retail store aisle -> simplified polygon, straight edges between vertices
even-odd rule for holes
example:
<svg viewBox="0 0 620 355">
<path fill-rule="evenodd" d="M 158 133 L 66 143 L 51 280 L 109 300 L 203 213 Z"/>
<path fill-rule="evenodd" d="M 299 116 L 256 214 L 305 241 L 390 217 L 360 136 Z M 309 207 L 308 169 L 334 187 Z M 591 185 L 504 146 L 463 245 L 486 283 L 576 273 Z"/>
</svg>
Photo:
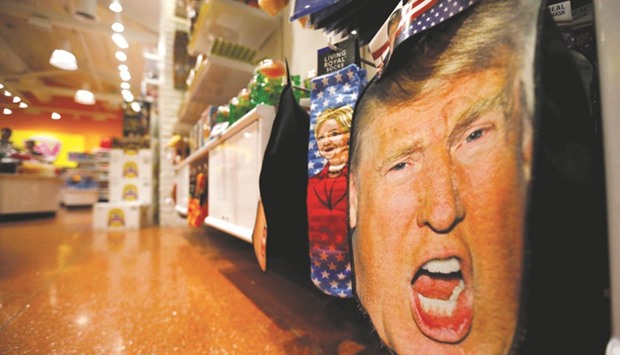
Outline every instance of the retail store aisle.
<svg viewBox="0 0 620 355">
<path fill-rule="evenodd" d="M 91 210 L 61 210 L 56 217 L 28 221 L 0 223 L 0 353 L 147 353 L 268 354 L 376 354 L 382 352 L 352 303 L 322 295 L 311 284 L 280 267 L 263 274 L 258 267 L 249 244 L 213 230 L 181 228 L 176 229 L 152 228 L 120 233 L 91 232 Z"/>
</svg>

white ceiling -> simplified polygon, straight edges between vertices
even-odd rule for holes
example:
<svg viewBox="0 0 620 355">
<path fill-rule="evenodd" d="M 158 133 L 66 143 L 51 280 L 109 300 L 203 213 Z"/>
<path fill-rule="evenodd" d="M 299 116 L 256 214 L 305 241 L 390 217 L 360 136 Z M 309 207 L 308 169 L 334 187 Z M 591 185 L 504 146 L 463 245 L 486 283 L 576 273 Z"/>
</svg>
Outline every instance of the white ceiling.
<svg viewBox="0 0 620 355">
<path fill-rule="evenodd" d="M 53 109 L 64 109 L 67 114 L 80 115 L 82 111 L 91 113 L 95 119 L 106 119 L 106 114 L 118 110 L 122 102 L 118 65 L 122 64 L 114 56 L 118 48 L 111 38 L 111 24 L 119 19 L 125 26 L 124 36 L 130 45 L 125 51 L 128 57 L 127 65 L 131 74 L 131 92 L 138 101 L 141 97 L 141 84 L 145 78 L 157 80 L 157 60 L 145 59 L 144 52 L 156 54 L 157 50 L 160 15 L 160 0 L 120 0 L 124 10 L 119 16 L 107 8 L 111 0 L 0 0 L 0 82 L 15 95 L 19 96 L 30 105 L 25 111 L 36 114 Z M 65 71 L 49 65 L 49 58 L 54 49 L 67 43 L 77 58 L 79 68 L 75 71 Z M 72 100 L 75 90 L 87 88 L 94 92 L 97 102 L 95 106 L 73 104 Z M 0 106 L 7 106 L 12 103 L 1 94 Z"/>
</svg>

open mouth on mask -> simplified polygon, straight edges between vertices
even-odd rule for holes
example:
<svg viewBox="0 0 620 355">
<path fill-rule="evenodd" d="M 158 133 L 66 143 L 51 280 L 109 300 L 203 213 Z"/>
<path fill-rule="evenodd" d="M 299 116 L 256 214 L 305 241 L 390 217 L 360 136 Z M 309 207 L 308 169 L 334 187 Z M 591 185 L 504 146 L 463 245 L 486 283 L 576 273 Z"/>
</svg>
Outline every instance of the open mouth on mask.
<svg viewBox="0 0 620 355">
<path fill-rule="evenodd" d="M 411 282 L 413 294 L 413 315 L 419 329 L 427 336 L 438 341 L 452 343 L 461 341 L 468 333 L 472 323 L 473 315 L 473 298 L 471 289 L 468 285 L 464 276 L 460 260 L 456 256 L 443 259 L 432 259 L 421 266 L 414 276 Z"/>
</svg>

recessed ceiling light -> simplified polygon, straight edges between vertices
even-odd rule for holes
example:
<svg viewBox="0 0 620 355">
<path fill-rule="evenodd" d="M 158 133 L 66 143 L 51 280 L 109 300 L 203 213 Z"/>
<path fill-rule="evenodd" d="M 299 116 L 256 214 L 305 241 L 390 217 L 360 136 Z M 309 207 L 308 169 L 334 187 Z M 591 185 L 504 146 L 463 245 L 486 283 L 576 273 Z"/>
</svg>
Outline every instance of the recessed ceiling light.
<svg viewBox="0 0 620 355">
<path fill-rule="evenodd" d="M 126 102 L 132 102 L 134 99 L 134 97 L 132 93 L 128 90 L 122 90 L 121 92 L 123 97 Z"/>
<path fill-rule="evenodd" d="M 22 99 L 18 96 L 14 96 L 12 102 L 15 103 L 19 103 L 21 100 Z"/>
<path fill-rule="evenodd" d="M 51 118 L 55 120 L 59 120 L 61 117 L 61 115 L 59 113 L 55 112 L 54 111 L 51 115 Z"/>
<path fill-rule="evenodd" d="M 127 49 L 129 46 L 128 42 L 126 40 L 121 33 L 114 33 L 111 37 L 114 42 L 119 48 L 123 49 Z"/>
<path fill-rule="evenodd" d="M 120 76 L 123 81 L 127 81 L 131 80 L 131 76 L 129 72 L 130 71 L 121 71 L 120 74 Z"/>
<path fill-rule="evenodd" d="M 1 82 L 0 84 L 0 89 L 3 89 L 4 87 L 4 86 Z"/>
<path fill-rule="evenodd" d="M 7 90 L 4 91 L 4 96 L 9 97 L 13 95 Z"/>
<path fill-rule="evenodd" d="M 9 115 L 13 113 L 12 112 L 9 108 L 4 108 L 3 110 L 3 114 L 5 115 Z"/>
<path fill-rule="evenodd" d="M 114 12 L 118 12 L 116 13 L 122 12 L 123 9 L 122 6 L 118 0 L 112 0 L 109 6 L 109 9 Z"/>
<path fill-rule="evenodd" d="M 123 24 L 119 22 L 116 22 L 111 25 L 112 30 L 118 33 L 120 33 L 124 32 L 124 26 Z"/>
<path fill-rule="evenodd" d="M 129 70 L 128 66 L 124 64 L 120 64 L 118 67 L 118 70 L 121 71 L 127 71 Z"/>
<path fill-rule="evenodd" d="M 121 86 L 122 89 L 130 89 L 131 86 L 129 82 L 123 81 L 125 82 L 122 82 L 120 86 Z"/>
<path fill-rule="evenodd" d="M 127 55 L 123 52 L 121 51 L 117 51 L 115 54 L 115 56 L 119 61 L 124 62 L 127 60 Z"/>
<path fill-rule="evenodd" d="M 140 112 L 141 108 L 141 107 L 140 103 L 134 101 L 134 102 L 131 103 L 131 107 L 134 112 Z"/>
<path fill-rule="evenodd" d="M 28 106 L 28 104 L 22 101 L 22 102 L 19 103 L 19 107 L 22 108 L 27 108 Z"/>
</svg>

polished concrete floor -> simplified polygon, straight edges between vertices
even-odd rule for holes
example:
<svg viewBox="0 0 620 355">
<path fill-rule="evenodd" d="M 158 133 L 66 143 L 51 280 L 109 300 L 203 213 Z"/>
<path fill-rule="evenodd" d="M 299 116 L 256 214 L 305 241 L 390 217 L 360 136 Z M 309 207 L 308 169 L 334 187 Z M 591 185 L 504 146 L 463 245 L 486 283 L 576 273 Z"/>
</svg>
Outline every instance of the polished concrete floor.
<svg viewBox="0 0 620 355">
<path fill-rule="evenodd" d="M 306 280 L 283 265 L 275 265 L 266 274 L 259 270 L 250 244 L 212 229 L 168 228 L 144 228 L 138 231 L 106 233 L 91 231 L 91 209 L 69 211 L 61 209 L 56 216 L 22 221 L 0 222 L 0 354 L 32 353 L 41 354 L 89 353 L 111 354 L 118 353 L 285 354 L 384 354 L 352 300 L 342 300 L 323 295 Z"/>
</svg>

